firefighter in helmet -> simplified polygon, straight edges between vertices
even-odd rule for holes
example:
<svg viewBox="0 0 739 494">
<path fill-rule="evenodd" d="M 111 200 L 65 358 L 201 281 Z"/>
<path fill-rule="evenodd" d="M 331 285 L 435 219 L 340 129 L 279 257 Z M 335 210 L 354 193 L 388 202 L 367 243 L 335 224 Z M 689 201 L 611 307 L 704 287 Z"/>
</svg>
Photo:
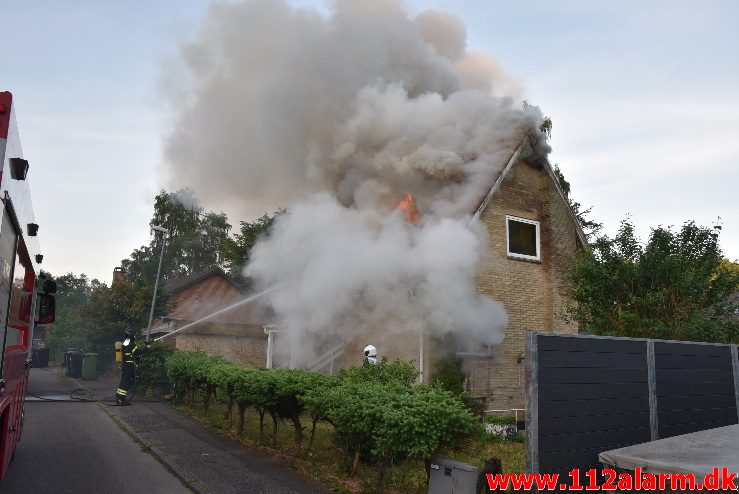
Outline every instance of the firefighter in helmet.
<svg viewBox="0 0 739 494">
<path fill-rule="evenodd" d="M 377 348 L 372 345 L 367 345 L 364 349 L 364 359 L 363 366 L 373 365 L 377 365 Z"/>
<path fill-rule="evenodd" d="M 122 344 L 122 357 L 121 370 L 122 368 L 121 379 L 116 394 L 116 405 L 129 405 L 127 398 L 129 391 L 135 380 L 135 368 L 138 357 L 147 352 L 150 344 L 148 340 L 143 347 L 137 347 L 135 340 L 135 332 L 131 329 L 124 331 L 124 340 Z"/>
</svg>

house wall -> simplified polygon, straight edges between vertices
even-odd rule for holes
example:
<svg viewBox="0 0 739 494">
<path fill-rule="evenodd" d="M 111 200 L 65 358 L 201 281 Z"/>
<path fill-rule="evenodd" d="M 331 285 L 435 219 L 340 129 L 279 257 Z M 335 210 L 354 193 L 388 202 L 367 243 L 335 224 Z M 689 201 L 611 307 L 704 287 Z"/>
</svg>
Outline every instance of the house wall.
<svg viewBox="0 0 739 494">
<path fill-rule="evenodd" d="M 177 350 L 199 350 L 211 355 L 220 355 L 229 360 L 250 367 L 266 367 L 266 353 L 267 339 L 261 326 L 253 325 L 240 325 L 206 324 L 200 327 L 178 334 L 175 338 Z"/>
<path fill-rule="evenodd" d="M 577 249 L 577 235 L 576 228 L 568 209 L 569 205 L 563 200 L 550 177 L 543 168 L 520 161 L 513 166 L 481 217 L 488 230 L 488 248 L 482 262 L 477 281 L 479 291 L 504 304 L 509 320 L 502 343 L 492 349 L 490 357 L 465 358 L 464 367 L 468 377 L 466 385 L 472 397 L 484 399 L 488 408 L 523 408 L 525 383 L 523 354 L 524 350 L 524 331 L 533 329 L 550 332 L 577 333 L 577 327 L 564 321 L 561 316 L 566 301 L 565 282 L 567 267 Z M 506 214 L 540 222 L 540 261 L 519 260 L 507 257 L 506 232 Z"/>
<path fill-rule="evenodd" d="M 338 362 L 340 367 L 362 365 L 364 358 L 363 349 L 368 344 L 374 345 L 378 351 L 378 359 L 386 357 L 391 361 L 399 359 L 411 362 L 419 369 L 421 339 L 418 332 L 399 332 L 378 332 L 374 334 L 368 334 L 363 337 L 355 338 L 346 343 L 344 354 Z M 426 335 L 423 340 L 424 348 L 424 371 L 425 382 L 428 382 L 428 377 L 433 356 L 429 354 L 434 348 L 433 344 Z"/>
<path fill-rule="evenodd" d="M 213 275 L 169 296 L 168 304 L 172 309 L 167 316 L 173 318 L 181 320 L 194 321 L 211 314 L 216 311 L 244 299 L 240 292 L 228 281 L 223 276 Z M 252 322 L 255 318 L 251 311 L 249 303 L 220 315 L 211 321 L 213 322 L 239 324 L 247 322 Z"/>
<path fill-rule="evenodd" d="M 478 290 L 503 303 L 509 319 L 502 343 L 493 348 L 489 355 L 463 357 L 463 368 L 467 376 L 466 387 L 471 396 L 485 401 L 486 408 L 523 408 L 525 400 L 524 347 L 524 331 L 533 329 L 550 332 L 577 333 L 576 325 L 566 323 L 561 316 L 567 300 L 565 282 L 567 267 L 578 247 L 577 231 L 567 203 L 562 198 L 548 173 L 541 167 L 518 161 L 509 172 L 481 217 L 488 231 L 487 248 L 482 258 L 477 280 Z M 337 363 L 337 367 L 361 365 L 364 345 L 371 343 L 377 347 L 379 357 L 397 358 L 415 362 L 418 369 L 420 343 L 418 333 L 404 332 L 391 335 L 383 332 L 354 338 L 346 344 L 344 354 Z M 540 222 L 540 261 L 519 260 L 507 256 L 506 233 L 506 214 Z M 433 379 L 434 361 L 449 355 L 450 342 L 441 342 L 424 338 L 424 381 L 428 382 Z"/>
<path fill-rule="evenodd" d="M 173 337 L 176 349 L 189 350 L 200 350 L 212 355 L 222 355 L 227 359 L 251 367 L 264 367 L 266 363 L 266 354 L 267 338 L 259 321 L 259 315 L 252 312 L 253 308 L 248 304 L 244 304 L 183 332 Z M 243 299 L 243 297 L 233 284 L 220 275 L 213 275 L 170 295 L 168 302 L 171 309 L 167 317 L 175 319 L 173 326 L 167 329 L 173 330 L 212 314 Z M 158 327 L 153 327 L 152 331 L 156 331 Z"/>
</svg>

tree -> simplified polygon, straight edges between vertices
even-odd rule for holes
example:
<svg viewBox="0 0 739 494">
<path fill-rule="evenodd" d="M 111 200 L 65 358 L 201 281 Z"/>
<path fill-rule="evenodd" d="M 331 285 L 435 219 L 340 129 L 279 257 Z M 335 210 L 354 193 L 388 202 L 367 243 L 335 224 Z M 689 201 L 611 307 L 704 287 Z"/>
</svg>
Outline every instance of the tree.
<svg viewBox="0 0 739 494">
<path fill-rule="evenodd" d="M 91 280 L 84 274 L 78 276 L 72 273 L 68 273 L 55 279 L 57 284 L 56 303 L 56 318 L 48 345 L 51 354 L 56 358 L 60 358 L 65 348 L 85 346 L 84 336 L 82 330 L 87 324 L 84 314 L 84 308 L 94 294 L 106 288 L 104 284 L 95 279 Z"/>
<path fill-rule="evenodd" d="M 50 350 L 56 357 L 60 357 L 63 349 L 70 347 L 80 347 L 89 352 L 99 353 L 98 366 L 104 368 L 113 361 L 114 349 L 114 342 L 121 339 L 123 331 L 130 328 L 137 330 L 147 325 L 152 293 L 152 286 L 139 286 L 129 281 L 121 281 L 109 287 L 95 279 L 89 280 L 84 274 L 79 276 L 69 273 L 57 279 L 57 315 L 49 344 Z M 167 313 L 166 301 L 158 301 L 155 315 Z"/>
<path fill-rule="evenodd" d="M 585 234 L 586 238 L 590 239 L 598 235 L 603 228 L 603 224 L 587 218 L 592 211 L 592 207 L 583 210 L 581 203 L 575 201 L 570 197 L 571 189 L 571 184 L 565 178 L 558 164 L 555 164 L 553 170 L 558 182 L 564 193 L 566 198 L 578 221 L 582 229 Z"/>
<path fill-rule="evenodd" d="M 231 238 L 226 239 L 224 249 L 225 264 L 228 274 L 243 286 L 248 285 L 248 281 L 243 278 L 242 273 L 243 267 L 248 263 L 251 251 L 258 240 L 263 237 L 268 236 L 276 218 L 286 211 L 283 209 L 279 209 L 271 215 L 266 213 L 261 217 L 251 222 L 240 221 L 240 231 Z"/>
<path fill-rule="evenodd" d="M 230 226 L 224 213 L 206 212 L 192 197 L 192 192 L 186 189 L 171 193 L 162 190 L 155 198 L 154 213 L 149 226 L 161 226 L 169 230 L 162 266 L 161 276 L 164 280 L 201 272 L 225 268 L 226 264 L 225 252 Z M 128 279 L 139 285 L 154 285 L 161 249 L 162 234 L 152 231 L 150 243 L 133 251 L 129 259 L 123 260 L 121 264 L 126 271 Z"/>
<path fill-rule="evenodd" d="M 586 332 L 608 335 L 719 342 L 736 342 L 739 338 L 739 324 L 734 315 L 737 309 L 736 298 L 731 296 L 739 289 L 739 272 L 723 259 L 719 244 L 719 228 L 700 227 L 693 222 L 686 222 L 679 231 L 663 227 L 653 229 L 647 243 L 643 245 L 636 236 L 633 224 L 627 219 L 622 222 L 618 232 L 613 239 L 603 236 L 592 244 L 592 251 L 581 252 L 569 271 L 569 294 L 574 303 L 567 308 L 568 319 L 579 323 Z"/>
</svg>

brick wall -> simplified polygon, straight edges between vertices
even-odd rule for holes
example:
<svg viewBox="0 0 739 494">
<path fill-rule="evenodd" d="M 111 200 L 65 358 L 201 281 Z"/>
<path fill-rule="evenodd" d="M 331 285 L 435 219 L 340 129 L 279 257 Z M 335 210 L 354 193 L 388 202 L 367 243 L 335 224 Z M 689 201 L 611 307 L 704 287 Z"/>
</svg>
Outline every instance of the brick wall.
<svg viewBox="0 0 739 494">
<path fill-rule="evenodd" d="M 221 276 L 213 275 L 170 295 L 168 304 L 172 308 L 167 317 L 181 320 L 194 321 L 206 316 L 240 301 L 244 298 L 234 285 Z M 249 304 L 244 304 L 222 314 L 211 321 L 222 323 L 234 323 L 239 324 L 247 322 L 260 322 L 262 314 L 254 312 L 256 306 Z"/>
<path fill-rule="evenodd" d="M 231 361 L 242 364 L 248 367 L 264 367 L 266 363 L 266 353 L 267 339 L 261 326 L 246 325 L 205 324 L 192 330 L 186 330 L 175 337 L 176 348 L 182 350 L 200 350 L 212 355 L 221 355 Z"/>
<path fill-rule="evenodd" d="M 263 315 L 250 304 L 243 304 L 223 313 L 172 338 L 165 340 L 180 350 L 200 350 L 212 355 L 221 355 L 230 360 L 251 367 L 264 367 L 266 363 L 266 354 L 267 338 L 262 328 L 261 319 Z M 222 275 L 212 274 L 170 294 L 168 304 L 171 308 L 165 324 L 160 323 L 151 329 L 154 333 L 166 326 L 166 332 L 175 330 L 189 323 L 200 319 L 238 302 L 244 298 L 237 288 Z"/>
<path fill-rule="evenodd" d="M 465 357 L 463 366 L 467 377 L 466 386 L 471 396 L 485 400 L 488 408 L 522 408 L 524 404 L 524 330 L 532 330 L 576 333 L 576 326 L 567 324 L 560 316 L 566 300 L 564 281 L 568 264 L 577 248 L 577 232 L 567 204 L 562 198 L 547 172 L 540 167 L 519 160 L 510 171 L 481 217 L 488 230 L 487 249 L 482 259 L 477 281 L 479 291 L 503 303 L 510 319 L 502 343 L 493 349 L 490 356 Z M 337 366 L 361 365 L 362 349 L 368 342 L 376 346 L 380 357 L 386 356 L 391 360 L 398 358 L 414 362 L 418 368 L 419 356 L 419 332 L 410 332 L 392 335 L 379 332 L 354 338 L 346 344 L 345 351 Z M 506 214 L 536 221 L 540 224 L 540 261 L 526 261 L 507 257 L 506 241 Z M 428 383 L 436 359 L 448 354 L 449 342 L 440 342 L 424 338 L 424 378 Z"/>
<path fill-rule="evenodd" d="M 378 348 L 378 358 L 386 357 L 391 361 L 398 359 L 413 362 L 417 369 L 420 359 L 420 334 L 416 331 L 403 332 L 399 331 L 390 332 L 379 331 L 358 338 L 354 338 L 346 343 L 344 354 L 338 362 L 338 367 L 343 367 L 362 364 L 364 358 L 363 349 L 368 343 Z M 433 356 L 429 353 L 434 349 L 434 343 L 425 335 L 424 342 L 424 374 L 428 377 Z"/>
<path fill-rule="evenodd" d="M 560 316 L 566 299 L 564 281 L 567 266 L 576 249 L 577 233 L 566 203 L 561 197 L 546 171 L 520 160 L 510 171 L 481 217 L 489 232 L 487 252 L 483 259 L 477 282 L 480 291 L 503 303 L 510 319 L 502 343 L 494 348 L 489 358 L 466 358 L 464 366 L 468 376 L 467 387 L 471 396 L 485 399 L 488 408 L 504 408 L 523 407 L 525 382 L 523 357 L 524 347 L 524 330 L 534 330 L 576 333 L 576 326 L 568 325 Z M 506 234 L 506 214 L 536 221 L 540 224 L 540 261 L 519 260 L 507 257 Z"/>
</svg>

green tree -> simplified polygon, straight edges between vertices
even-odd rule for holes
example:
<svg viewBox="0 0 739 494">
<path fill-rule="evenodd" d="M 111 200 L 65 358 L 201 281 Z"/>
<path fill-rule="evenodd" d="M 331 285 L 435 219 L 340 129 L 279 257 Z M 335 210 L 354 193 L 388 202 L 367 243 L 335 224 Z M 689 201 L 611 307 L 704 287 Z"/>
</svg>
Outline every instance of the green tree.
<svg viewBox="0 0 739 494">
<path fill-rule="evenodd" d="M 114 359 L 114 343 L 121 340 L 123 332 L 127 329 L 133 329 L 139 331 L 147 325 L 152 295 L 152 286 L 138 286 L 128 281 L 121 281 L 109 288 L 104 286 L 94 292 L 87 303 L 79 307 L 79 313 L 81 317 L 81 323 L 78 331 L 81 337 L 82 345 L 86 351 L 93 351 L 98 353 L 101 366 L 110 365 Z M 155 315 L 160 315 L 166 312 L 166 306 L 162 301 L 158 301 Z"/>
<path fill-rule="evenodd" d="M 161 278 L 164 280 L 200 272 L 226 268 L 226 247 L 229 237 L 230 226 L 224 213 L 206 212 L 192 197 L 192 192 L 185 189 L 172 193 L 162 190 L 155 198 L 154 211 L 150 226 L 161 226 L 169 230 L 162 265 Z M 129 258 L 122 261 L 121 265 L 126 271 L 128 279 L 139 285 L 154 285 L 161 250 L 162 234 L 152 230 L 149 244 L 134 250 Z"/>
<path fill-rule="evenodd" d="M 109 287 L 95 279 L 89 280 L 84 274 L 79 276 L 69 273 L 57 279 L 57 316 L 49 343 L 49 348 L 54 358 L 61 358 L 63 349 L 70 347 L 80 347 L 89 352 L 99 353 L 99 368 L 105 368 L 113 362 L 114 343 L 121 339 L 123 331 L 130 328 L 137 330 L 147 325 L 152 293 L 152 286 L 139 286 L 129 281 L 119 282 Z M 155 314 L 160 315 L 167 312 L 166 300 L 159 300 Z"/>
<path fill-rule="evenodd" d="M 286 211 L 283 209 L 279 209 L 271 215 L 265 213 L 263 216 L 251 222 L 241 221 L 239 232 L 234 234 L 232 238 L 227 238 L 224 247 L 225 266 L 229 275 L 243 286 L 248 284 L 248 280 L 245 280 L 242 276 L 243 267 L 248 263 L 250 257 L 251 251 L 258 240 L 263 237 L 268 236 L 276 218 Z"/>
<path fill-rule="evenodd" d="M 730 261 L 730 260 L 725 258 L 721 260 L 720 265 L 721 269 L 723 269 L 739 277 L 739 263 Z"/>
<path fill-rule="evenodd" d="M 565 178 L 558 164 L 555 164 L 553 169 L 554 174 L 568 201 L 570 206 L 574 213 L 582 229 L 585 234 L 586 238 L 591 239 L 597 236 L 603 228 L 603 224 L 588 218 L 592 211 L 592 207 L 584 209 L 580 202 L 575 201 L 570 197 L 571 189 L 571 184 Z"/>
<path fill-rule="evenodd" d="M 734 315 L 737 309 L 736 300 L 732 295 L 739 287 L 739 273 L 724 260 L 719 245 L 719 228 L 700 227 L 693 222 L 686 222 L 679 231 L 663 227 L 653 229 L 647 243 L 643 245 L 636 236 L 633 224 L 625 219 L 613 239 L 603 236 L 593 243 L 591 251 L 582 252 L 573 264 L 569 274 L 569 294 L 574 303 L 567 308 L 568 319 L 579 323 L 586 332 L 608 335 L 719 342 L 736 342 L 739 338 L 739 325 Z"/>
<path fill-rule="evenodd" d="M 53 359 L 61 359 L 62 353 L 65 348 L 85 346 L 84 335 L 82 329 L 88 324 L 83 310 L 95 293 L 105 289 L 105 285 L 96 279 L 91 280 L 84 274 L 78 276 L 72 273 L 68 273 L 55 279 L 57 284 L 56 303 L 56 320 L 52 328 L 51 336 L 47 344 Z"/>
</svg>

